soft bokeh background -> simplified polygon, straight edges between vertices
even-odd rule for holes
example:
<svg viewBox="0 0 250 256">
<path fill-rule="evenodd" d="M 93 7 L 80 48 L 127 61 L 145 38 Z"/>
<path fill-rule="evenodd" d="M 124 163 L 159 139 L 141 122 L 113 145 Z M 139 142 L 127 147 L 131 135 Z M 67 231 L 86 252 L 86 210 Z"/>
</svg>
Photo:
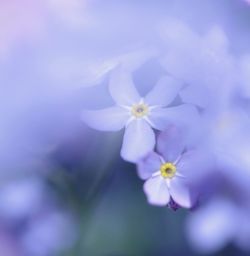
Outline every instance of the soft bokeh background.
<svg viewBox="0 0 250 256">
<path fill-rule="evenodd" d="M 164 47 L 161 42 L 160 31 L 165 20 L 169 18 L 179 18 L 186 23 L 195 31 L 202 34 L 210 27 L 217 24 L 225 30 L 229 38 L 231 51 L 236 56 L 245 54 L 250 51 L 250 7 L 247 1 L 235 0 L 167 0 L 163 1 L 67 0 L 0 0 L 0 255 L 7 256 L 100 256 L 202 255 L 191 244 L 185 218 L 195 213 L 180 209 L 176 212 L 167 209 L 150 206 L 147 202 L 142 190 L 142 182 L 137 178 L 135 166 L 121 160 L 119 154 L 122 133 L 103 133 L 87 128 L 81 120 L 81 111 L 85 108 L 95 108 L 107 106 L 111 101 L 107 91 L 108 72 L 120 61 L 133 64 L 134 78 L 138 83 L 141 91 L 147 91 L 157 80 L 163 70 L 153 57 L 155 49 Z M 217 251 L 208 250 L 209 255 L 249 255 L 249 251 L 245 251 L 230 243 L 223 247 Z M 209 224 L 211 215 L 202 216 Z M 232 216 L 232 222 L 237 221 L 237 217 Z M 215 244 L 220 238 L 215 235 Z"/>
</svg>

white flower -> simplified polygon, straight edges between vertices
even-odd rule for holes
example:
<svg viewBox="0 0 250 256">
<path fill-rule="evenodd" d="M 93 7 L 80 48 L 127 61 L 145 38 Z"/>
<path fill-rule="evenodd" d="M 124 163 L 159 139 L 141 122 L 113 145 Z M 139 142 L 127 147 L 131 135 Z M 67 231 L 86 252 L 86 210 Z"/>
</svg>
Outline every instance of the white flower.
<svg viewBox="0 0 250 256">
<path fill-rule="evenodd" d="M 132 162 L 136 162 L 141 158 L 151 151 L 152 151 L 155 145 L 155 135 L 152 128 L 159 130 L 163 130 L 171 123 L 181 122 L 182 123 L 196 115 L 196 109 L 188 105 L 183 105 L 165 108 L 167 106 L 175 99 L 182 85 L 183 84 L 169 76 L 163 76 L 160 79 L 151 91 L 144 97 L 140 96 L 134 84 L 130 73 L 120 67 L 112 72 L 109 85 L 109 91 L 116 104 L 115 106 L 97 111 L 84 111 L 83 116 L 84 121 L 91 127 L 98 130 L 107 131 L 118 131 L 125 127 L 125 132 L 121 152 L 121 156 L 126 160 Z"/>
</svg>

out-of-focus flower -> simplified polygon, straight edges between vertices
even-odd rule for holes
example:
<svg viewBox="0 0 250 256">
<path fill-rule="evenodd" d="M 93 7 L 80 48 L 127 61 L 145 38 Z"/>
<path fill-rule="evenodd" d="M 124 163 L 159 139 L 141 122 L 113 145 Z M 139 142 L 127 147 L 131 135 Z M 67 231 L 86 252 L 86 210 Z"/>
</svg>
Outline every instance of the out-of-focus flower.
<svg viewBox="0 0 250 256">
<path fill-rule="evenodd" d="M 21 239 L 22 244 L 26 253 L 25 255 L 30 255 L 45 256 L 54 255 L 62 251 L 71 247 L 77 236 L 77 234 L 73 216 L 72 216 L 66 212 L 55 210 L 54 212 L 53 210 L 46 213 L 31 220 Z"/>
<path fill-rule="evenodd" d="M 168 22 L 164 23 L 160 30 L 163 39 L 166 45 L 166 52 L 161 59 L 161 62 L 163 66 L 170 74 L 183 80 L 188 85 L 179 93 L 184 102 L 195 104 L 201 107 L 215 107 L 219 104 L 224 104 L 230 95 L 232 86 L 234 87 L 236 80 L 236 73 L 233 59 L 228 50 L 228 40 L 223 30 L 219 27 L 212 27 L 209 32 L 203 36 L 197 34 L 183 22 L 176 20 L 171 20 Z"/>
<path fill-rule="evenodd" d="M 3 185 L 0 190 L 0 217 L 4 219 L 15 220 L 21 219 L 28 216 L 32 216 L 40 207 L 44 200 L 45 191 L 45 187 L 42 181 L 37 178 L 25 178 L 23 179 L 9 182 Z"/>
<path fill-rule="evenodd" d="M 222 200 L 218 199 L 214 199 L 211 203 L 191 214 L 189 217 L 187 225 L 187 237 L 192 245 L 197 251 L 205 253 L 212 253 L 223 248 L 230 240 L 232 240 L 238 225 L 239 225 L 239 216 L 236 210 L 229 201 Z"/>
<path fill-rule="evenodd" d="M 250 147 L 248 142 L 250 137 L 249 128 L 250 130 L 250 120 L 248 115 L 244 109 L 243 110 L 239 103 L 238 105 L 231 104 L 230 106 L 214 109 L 213 111 L 205 112 L 200 116 L 202 130 L 200 139 L 199 140 L 199 146 L 204 147 L 208 150 L 213 153 L 217 163 L 217 175 L 221 175 L 232 182 L 236 186 L 248 194 L 250 190 L 249 186 L 250 178 L 250 164 L 249 157 Z M 236 171 L 238 175 L 234 175 Z"/>
<path fill-rule="evenodd" d="M 183 122 L 182 119 L 186 119 L 187 115 L 191 120 L 196 113 L 194 108 L 184 105 L 174 107 L 164 108 L 170 104 L 176 97 L 182 85 L 179 81 L 167 76 L 162 77 L 155 86 L 144 98 L 140 96 L 135 87 L 131 75 L 127 71 L 121 68 L 118 68 L 112 73 L 109 85 L 110 93 L 116 104 L 116 106 L 102 110 L 92 111 L 84 111 L 83 116 L 84 121 L 91 127 L 98 130 L 107 131 L 118 131 L 125 127 L 125 133 L 121 152 L 121 156 L 126 160 L 133 162 L 135 162 L 153 149 L 155 145 L 155 136 L 152 128 L 159 130 L 163 130 L 172 122 Z"/>
<path fill-rule="evenodd" d="M 194 205 L 197 199 L 197 191 L 195 191 L 194 186 L 195 177 L 196 173 L 201 172 L 206 168 L 206 162 L 204 156 L 199 151 L 186 149 L 185 140 L 182 134 L 178 131 L 176 127 L 171 127 L 159 135 L 157 146 L 157 153 L 153 152 L 151 153 L 138 163 L 138 173 L 141 178 L 146 180 L 144 187 L 144 192 L 145 192 L 149 203 L 161 206 L 167 205 L 171 200 L 171 199 L 181 207 L 190 208 Z"/>
<path fill-rule="evenodd" d="M 97 85 L 102 83 L 107 77 L 110 71 L 116 67 L 121 64 L 128 70 L 132 72 L 138 68 L 143 63 L 156 55 L 156 50 L 150 47 L 143 47 L 139 49 L 136 47 L 128 52 L 123 52 L 115 54 L 111 54 L 107 57 L 86 56 L 85 51 L 81 56 L 78 51 L 65 56 L 65 54 L 59 55 L 55 58 L 51 59 L 46 59 L 42 65 L 42 69 L 45 70 L 50 79 L 55 80 L 56 83 L 52 86 L 58 85 L 61 89 L 63 83 L 70 83 L 67 89 L 78 88 L 83 88 Z M 72 79 L 74 82 L 72 85 Z"/>
<path fill-rule="evenodd" d="M 168 50 L 162 59 L 162 65 L 166 69 L 173 75 L 183 80 L 187 86 L 182 89 L 179 94 L 183 102 L 195 104 L 201 108 L 199 138 L 197 141 L 200 147 L 204 147 L 215 154 L 217 165 L 217 174 L 228 178 L 243 189 L 248 195 L 250 174 L 249 169 L 249 161 L 246 156 L 249 152 L 249 147 L 246 138 L 249 138 L 249 130 L 250 124 L 246 109 L 246 100 L 249 94 L 249 56 L 244 56 L 238 64 L 231 54 L 227 37 L 223 30 L 219 27 L 214 27 L 204 35 L 197 34 L 184 23 L 180 21 L 172 20 L 163 27 L 162 32 L 163 40 L 165 37 Z M 237 170 L 237 175 L 235 173 L 233 170 Z"/>
<path fill-rule="evenodd" d="M 249 208 L 236 204 L 228 199 L 217 197 L 219 198 L 214 198 L 206 205 L 191 214 L 188 219 L 187 224 L 187 236 L 191 244 L 197 252 L 206 253 L 213 253 L 222 249 L 227 245 L 232 242 L 242 250 L 249 251 L 250 249 L 249 245 L 250 233 Z"/>
<path fill-rule="evenodd" d="M 147 48 L 143 48 L 131 51 L 127 53 L 122 53 L 115 56 L 110 56 L 110 58 L 100 59 L 94 61 L 90 60 L 84 63 L 81 67 L 81 71 L 80 73 L 82 78 L 81 81 L 81 86 L 85 87 L 88 86 L 92 86 L 97 84 L 103 81 L 108 73 L 121 64 L 127 71 L 132 72 L 142 65 L 142 63 L 155 56 L 157 52 L 154 48 L 148 47 Z"/>
<path fill-rule="evenodd" d="M 43 256 L 52 255 L 70 247 L 75 240 L 78 232 L 76 226 L 77 219 L 70 210 L 66 210 L 58 205 L 57 197 L 53 192 L 53 190 L 48 187 L 42 177 L 33 177 L 17 179 L 4 184 L 1 189 L 0 208 L 0 252 L 5 249 L 1 244 L 1 242 L 8 244 L 2 235 L 1 231 L 6 229 L 13 241 L 13 250 L 16 246 L 19 250 L 19 254 L 12 254 L 15 255 L 39 255 Z"/>
</svg>

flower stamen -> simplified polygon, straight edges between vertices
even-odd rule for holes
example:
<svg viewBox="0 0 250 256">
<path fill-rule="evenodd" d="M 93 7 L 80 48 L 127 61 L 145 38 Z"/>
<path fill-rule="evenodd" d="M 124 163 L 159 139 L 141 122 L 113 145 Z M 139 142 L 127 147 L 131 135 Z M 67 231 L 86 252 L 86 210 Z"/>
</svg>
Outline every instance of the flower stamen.
<svg viewBox="0 0 250 256">
<path fill-rule="evenodd" d="M 143 103 L 138 104 L 134 105 L 133 104 L 131 111 L 132 115 L 137 118 L 141 118 L 147 115 L 148 115 L 149 111 L 149 109 L 147 105 Z"/>
<path fill-rule="evenodd" d="M 168 162 L 163 164 L 162 164 L 160 168 L 161 176 L 164 178 L 168 178 L 170 179 L 174 177 L 176 173 L 176 166 L 172 163 Z"/>
</svg>

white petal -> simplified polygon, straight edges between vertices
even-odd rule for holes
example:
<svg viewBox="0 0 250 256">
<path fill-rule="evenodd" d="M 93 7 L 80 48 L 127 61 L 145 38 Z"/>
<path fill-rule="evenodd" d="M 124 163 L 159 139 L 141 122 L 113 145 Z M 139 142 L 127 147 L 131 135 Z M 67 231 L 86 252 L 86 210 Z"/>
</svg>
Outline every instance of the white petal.
<svg viewBox="0 0 250 256">
<path fill-rule="evenodd" d="M 147 197 L 147 199 L 149 203 L 154 205 L 163 206 L 167 205 L 170 199 L 170 197 L 167 185 L 164 179 L 160 176 L 156 176 L 149 179 L 144 183 L 144 191 Z"/>
<path fill-rule="evenodd" d="M 129 113 L 125 110 L 123 108 L 117 107 L 113 107 L 104 109 L 100 110 L 88 111 L 83 111 L 82 118 L 85 123 L 89 126 L 97 130 L 106 131 L 117 131 L 125 127 L 125 125 L 129 117 Z"/>
<path fill-rule="evenodd" d="M 152 109 L 150 114 L 149 119 L 152 124 L 153 127 L 158 130 L 164 130 L 171 124 L 173 124 L 179 127 L 184 127 L 188 129 L 191 124 L 193 127 L 193 124 L 197 124 L 199 119 L 199 115 L 197 109 L 194 107 L 188 104 L 184 104 L 179 106 L 174 107 L 162 108 L 158 108 Z"/>
<path fill-rule="evenodd" d="M 202 87 L 198 85 L 194 86 L 188 86 L 185 88 L 180 92 L 180 96 L 183 101 L 183 102 L 188 103 L 194 104 L 202 108 L 206 107 L 209 102 L 209 99 L 211 102 L 212 95 L 211 97 L 211 92 L 208 88 L 204 86 Z"/>
<path fill-rule="evenodd" d="M 132 79 L 131 72 L 125 71 L 127 70 L 120 68 L 122 67 L 117 67 L 117 68 L 113 70 L 110 77 L 109 88 L 110 93 L 112 97 L 118 105 L 131 105 L 139 102 L 141 98 L 134 84 Z"/>
<path fill-rule="evenodd" d="M 127 127 L 125 131 L 122 148 L 121 152 L 121 156 L 126 160 L 132 162 L 136 162 L 138 161 L 145 156 L 154 149 L 155 143 L 155 135 L 152 129 L 148 123 L 144 120 L 142 119 L 138 119 L 140 120 L 135 120 L 130 123 Z"/>
<path fill-rule="evenodd" d="M 215 160 L 211 152 L 204 150 L 198 149 L 200 150 L 196 150 L 192 149 L 194 150 L 189 150 L 184 153 L 177 164 L 177 169 L 180 174 L 186 177 L 190 184 L 194 184 L 192 185 L 198 184 L 205 180 L 211 175 L 215 168 Z"/>
<path fill-rule="evenodd" d="M 170 126 L 170 127 L 159 135 L 157 141 L 157 151 L 163 156 L 165 161 L 170 162 L 175 162 L 180 156 L 184 150 L 185 146 L 185 141 L 183 137 L 184 137 L 182 132 L 174 126 Z"/>
<path fill-rule="evenodd" d="M 144 158 L 140 161 L 138 163 L 137 167 L 138 174 L 141 179 L 147 179 L 152 176 L 153 173 L 160 169 L 162 163 L 161 162 L 161 156 L 154 152 L 151 152 Z"/>
<path fill-rule="evenodd" d="M 151 91 L 147 94 L 145 98 L 145 102 L 149 105 L 155 105 L 166 106 L 170 104 L 176 97 L 179 91 L 183 84 L 182 82 L 173 78 L 169 76 L 163 76 L 158 82 Z"/>
<path fill-rule="evenodd" d="M 185 182 L 185 178 L 175 177 L 171 179 L 170 184 L 170 194 L 174 201 L 179 205 L 186 208 L 190 208 L 194 205 L 195 201 L 194 197 L 191 195 L 191 191 L 187 184 Z"/>
</svg>

